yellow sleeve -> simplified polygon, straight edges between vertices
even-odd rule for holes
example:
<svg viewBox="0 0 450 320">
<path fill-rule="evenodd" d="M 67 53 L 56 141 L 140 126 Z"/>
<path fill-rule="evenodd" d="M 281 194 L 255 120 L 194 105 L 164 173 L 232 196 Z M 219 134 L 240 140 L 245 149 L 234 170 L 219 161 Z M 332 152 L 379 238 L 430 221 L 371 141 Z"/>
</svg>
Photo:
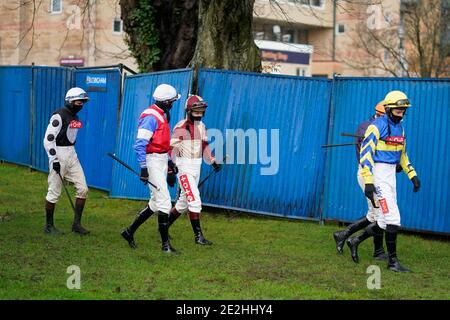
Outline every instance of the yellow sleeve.
<svg viewBox="0 0 450 320">
<path fill-rule="evenodd" d="M 375 154 L 376 148 L 380 135 L 378 128 L 374 125 L 369 125 L 364 135 L 363 143 L 361 144 L 360 157 L 361 175 L 365 182 L 365 184 L 374 184 L 373 173 L 374 162 L 372 156 Z"/>
<path fill-rule="evenodd" d="M 405 140 L 403 149 L 402 150 L 402 154 L 400 160 L 400 164 L 403 170 L 407 175 L 409 179 L 411 179 L 416 176 L 417 176 L 417 174 L 415 170 L 411 164 L 408 157 L 406 150 L 406 140 Z"/>
</svg>

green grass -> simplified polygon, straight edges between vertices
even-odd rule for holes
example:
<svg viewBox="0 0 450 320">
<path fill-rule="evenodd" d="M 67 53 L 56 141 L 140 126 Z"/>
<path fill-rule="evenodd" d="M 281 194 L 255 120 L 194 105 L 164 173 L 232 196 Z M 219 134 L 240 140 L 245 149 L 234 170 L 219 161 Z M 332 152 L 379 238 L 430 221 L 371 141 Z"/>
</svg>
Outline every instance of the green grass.
<svg viewBox="0 0 450 320">
<path fill-rule="evenodd" d="M 245 216 L 241 215 L 232 217 L 220 212 L 202 214 L 202 225 L 206 237 L 215 243 L 208 248 L 194 244 L 190 221 L 184 215 L 171 227 L 172 244 L 183 253 L 176 256 L 165 255 L 160 249 L 160 240 L 155 217 L 150 218 L 136 233 L 137 250 L 131 250 L 118 232 L 132 221 L 145 202 L 109 199 L 107 193 L 91 189 L 82 222 L 92 233 L 85 238 L 69 232 L 73 216 L 66 194 L 62 194 L 55 213 L 55 225 L 67 233 L 62 236 L 51 236 L 44 234 L 44 201 L 47 185 L 47 175 L 10 164 L 0 164 L 0 299 L 449 299 L 450 244 L 446 241 L 434 240 L 412 235 L 400 234 L 398 244 L 398 250 L 401 261 L 415 272 L 408 274 L 398 274 L 387 270 L 385 262 L 374 261 L 371 257 L 372 249 L 371 240 L 360 246 L 360 265 L 352 263 L 347 247 L 344 256 L 336 255 L 332 233 L 339 228 L 335 223 L 321 226 L 317 223 Z M 371 263 L 381 268 L 381 290 L 368 290 L 366 284 L 368 275 L 365 270 Z M 66 287 L 67 267 L 77 265 L 81 270 L 81 290 L 70 290 Z"/>
</svg>

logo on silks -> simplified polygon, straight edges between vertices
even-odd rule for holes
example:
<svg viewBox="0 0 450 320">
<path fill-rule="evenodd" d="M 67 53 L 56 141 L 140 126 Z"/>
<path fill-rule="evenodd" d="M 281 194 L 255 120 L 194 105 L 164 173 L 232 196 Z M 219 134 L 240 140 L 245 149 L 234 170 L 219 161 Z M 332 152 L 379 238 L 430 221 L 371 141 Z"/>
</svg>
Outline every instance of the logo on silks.
<svg viewBox="0 0 450 320">
<path fill-rule="evenodd" d="M 107 76 L 103 74 L 87 74 L 86 77 L 86 86 L 88 91 L 107 91 Z"/>
<path fill-rule="evenodd" d="M 389 209 L 387 204 L 387 200 L 384 198 L 379 200 L 379 203 L 381 207 L 382 211 L 383 214 L 387 214 L 389 213 Z"/>
<path fill-rule="evenodd" d="M 185 193 L 187 201 L 190 202 L 195 201 L 195 198 L 193 192 L 192 192 L 190 184 L 186 174 L 182 174 L 184 175 L 180 175 L 180 179 L 181 185 Z"/>
<path fill-rule="evenodd" d="M 404 143 L 404 137 L 400 136 L 388 136 L 387 138 L 386 136 L 385 143 L 388 145 L 403 145 Z"/>
<path fill-rule="evenodd" d="M 69 125 L 69 128 L 77 129 L 81 129 L 82 127 L 82 122 L 80 121 L 72 120 Z"/>
</svg>

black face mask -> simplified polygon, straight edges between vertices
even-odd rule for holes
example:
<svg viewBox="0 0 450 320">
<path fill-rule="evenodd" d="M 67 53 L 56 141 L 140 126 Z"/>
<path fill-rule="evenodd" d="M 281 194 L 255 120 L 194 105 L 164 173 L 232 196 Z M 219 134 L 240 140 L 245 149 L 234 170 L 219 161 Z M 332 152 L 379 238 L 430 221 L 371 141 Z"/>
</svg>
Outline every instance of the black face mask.
<svg viewBox="0 0 450 320">
<path fill-rule="evenodd" d="M 169 123 L 170 121 L 170 111 L 174 102 L 175 101 L 156 101 L 155 104 L 164 111 L 165 114 L 168 121 Z"/>
<path fill-rule="evenodd" d="M 389 113 L 389 116 L 390 120 L 396 124 L 400 123 L 400 122 L 403 118 L 405 114 L 404 112 L 403 116 L 397 116 L 392 113 L 392 109 Z"/>
<path fill-rule="evenodd" d="M 201 116 L 199 117 L 195 117 L 191 115 L 193 114 L 189 114 L 189 118 L 191 122 L 201 121 L 202 117 Z"/>
<path fill-rule="evenodd" d="M 167 114 L 169 113 L 172 107 L 173 103 L 173 101 L 168 101 L 170 102 L 164 101 L 156 101 L 155 104 L 160 108 Z"/>
<path fill-rule="evenodd" d="M 170 122 L 170 111 L 168 111 L 164 110 L 164 112 L 166 116 L 167 121 Z"/>
<path fill-rule="evenodd" d="M 73 115 L 75 115 L 80 111 L 82 110 L 83 106 L 84 105 L 78 106 L 77 106 L 73 104 L 67 104 L 66 106 L 70 111 Z"/>
</svg>

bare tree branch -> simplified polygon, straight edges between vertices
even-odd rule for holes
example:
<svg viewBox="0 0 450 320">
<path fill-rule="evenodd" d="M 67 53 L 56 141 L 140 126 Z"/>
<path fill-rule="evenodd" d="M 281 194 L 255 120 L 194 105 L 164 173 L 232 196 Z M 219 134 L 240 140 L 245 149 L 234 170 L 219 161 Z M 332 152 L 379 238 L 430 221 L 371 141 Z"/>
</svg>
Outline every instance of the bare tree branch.
<svg viewBox="0 0 450 320">
<path fill-rule="evenodd" d="M 19 48 L 20 45 L 24 39 L 28 34 L 31 30 L 31 43 L 25 55 L 19 62 L 19 64 L 25 61 L 33 47 L 34 43 L 35 35 L 35 29 L 34 25 L 36 17 L 37 12 L 42 4 L 42 0 L 39 1 L 38 5 L 36 5 L 36 0 L 33 0 L 32 3 L 33 7 L 31 23 L 28 29 L 27 30 L 20 39 L 17 44 L 16 48 Z M 28 1 L 27 4 L 29 3 Z"/>
<path fill-rule="evenodd" d="M 377 70 L 383 70 L 393 75 L 399 75 L 397 69 L 401 70 L 407 77 L 415 76 L 428 77 L 446 75 L 441 70 L 448 70 L 445 66 L 449 64 L 448 53 L 441 49 L 440 38 L 441 32 L 446 32 L 441 21 L 447 21 L 450 17 L 440 17 L 441 8 L 439 0 L 418 1 L 405 5 L 400 13 L 400 19 L 389 27 L 376 30 L 366 27 L 362 20 L 355 32 L 356 36 L 352 38 L 353 45 L 367 55 L 368 59 L 375 59 L 380 66 L 375 66 L 371 63 L 367 63 L 367 69 Z M 355 62 L 347 58 L 343 58 L 342 62 L 351 67 L 355 67 Z M 384 49 L 385 57 L 380 56 L 377 52 Z"/>
</svg>

